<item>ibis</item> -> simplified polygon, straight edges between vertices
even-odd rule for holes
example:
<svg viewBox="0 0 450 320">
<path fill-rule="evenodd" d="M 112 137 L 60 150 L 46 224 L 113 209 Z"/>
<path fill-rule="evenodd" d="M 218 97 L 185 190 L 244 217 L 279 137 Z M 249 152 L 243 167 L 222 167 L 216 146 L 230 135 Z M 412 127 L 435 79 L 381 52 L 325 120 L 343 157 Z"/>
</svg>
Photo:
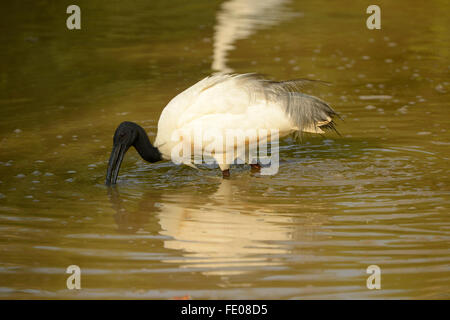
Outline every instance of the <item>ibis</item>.
<svg viewBox="0 0 450 320">
<path fill-rule="evenodd" d="M 219 73 L 205 78 L 174 97 L 163 110 L 159 119 L 156 138 L 152 144 L 145 130 L 136 123 L 127 121 L 121 123 L 114 132 L 113 147 L 109 160 L 106 178 L 106 185 L 116 184 L 122 161 L 128 149 L 133 146 L 145 161 L 152 163 L 164 160 L 173 160 L 174 149 L 178 147 L 185 137 L 175 132 L 191 132 L 195 130 L 205 132 L 213 131 L 224 135 L 228 129 L 261 131 L 277 130 L 279 139 L 291 134 L 306 132 L 313 133 L 324 133 L 324 129 L 335 129 L 335 119 L 337 114 L 326 102 L 302 91 L 305 85 L 318 82 L 314 80 L 300 79 L 284 81 L 273 81 L 256 74 L 227 74 Z M 219 165 L 224 179 L 230 176 L 230 162 L 223 161 L 229 152 L 244 144 L 248 145 L 255 142 L 248 138 L 241 140 L 232 140 L 235 145 L 227 146 L 223 150 L 210 153 Z M 200 139 L 200 152 L 205 152 L 209 141 L 204 134 Z M 252 170 L 258 170 L 262 167 L 257 163 L 250 163 Z M 258 134 L 252 139 L 262 139 Z M 188 160 L 184 164 L 194 166 Z M 272 138 L 266 137 L 267 142 Z"/>
</svg>

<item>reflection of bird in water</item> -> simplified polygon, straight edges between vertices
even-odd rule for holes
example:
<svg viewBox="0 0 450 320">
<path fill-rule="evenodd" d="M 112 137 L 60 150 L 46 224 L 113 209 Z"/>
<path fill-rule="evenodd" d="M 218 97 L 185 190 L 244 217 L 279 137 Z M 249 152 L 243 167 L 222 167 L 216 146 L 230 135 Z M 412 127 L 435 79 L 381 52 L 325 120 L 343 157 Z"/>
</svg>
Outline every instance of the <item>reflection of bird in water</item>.
<svg viewBox="0 0 450 320">
<path fill-rule="evenodd" d="M 118 231 L 121 233 L 133 234 L 138 232 L 153 219 L 155 219 L 155 214 L 158 210 L 157 204 L 160 198 L 160 193 L 156 192 L 147 194 L 145 200 L 139 202 L 139 208 L 135 211 L 130 212 L 126 208 L 121 198 L 119 190 L 116 188 L 109 188 L 108 193 L 111 204 L 116 213 L 114 218 L 118 227 Z"/>
<path fill-rule="evenodd" d="M 234 72 L 231 68 L 227 66 L 227 53 L 234 48 L 234 43 L 238 40 L 247 38 L 258 29 L 266 28 L 276 24 L 281 20 L 286 18 L 289 15 L 283 7 L 287 1 L 285 0 L 231 0 L 223 3 L 217 14 L 217 23 L 215 27 L 214 40 L 214 49 L 212 69 L 221 72 Z"/>
<path fill-rule="evenodd" d="M 280 214 L 280 208 L 275 205 L 267 203 L 243 201 L 239 195 L 247 185 L 241 181 L 222 180 L 217 191 L 210 195 L 189 193 L 182 190 L 171 193 L 150 192 L 141 201 L 138 209 L 134 212 L 128 212 L 121 202 L 120 195 L 117 190 L 110 194 L 110 199 L 116 211 L 115 219 L 121 232 L 137 232 L 155 218 L 160 226 L 158 233 L 164 237 L 164 247 L 182 252 L 183 257 L 175 259 L 172 257 L 165 262 L 178 263 L 181 267 L 204 268 L 206 273 L 223 274 L 243 273 L 249 267 L 276 265 L 283 263 L 274 259 L 274 255 L 281 255 L 289 253 L 289 248 L 280 243 L 293 240 L 293 234 L 298 241 L 309 238 L 311 225 L 300 225 L 293 216 Z M 155 230 L 156 221 L 151 228 Z"/>
</svg>

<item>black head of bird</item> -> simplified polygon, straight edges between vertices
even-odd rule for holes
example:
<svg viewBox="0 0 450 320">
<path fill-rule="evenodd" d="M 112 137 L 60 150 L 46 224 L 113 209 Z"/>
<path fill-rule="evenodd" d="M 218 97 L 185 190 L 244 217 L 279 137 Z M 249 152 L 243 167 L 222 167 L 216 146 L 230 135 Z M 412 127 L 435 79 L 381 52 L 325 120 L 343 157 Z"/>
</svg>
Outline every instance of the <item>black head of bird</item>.
<svg viewBox="0 0 450 320">
<path fill-rule="evenodd" d="M 135 148 L 143 159 L 152 163 L 162 160 L 161 153 L 151 143 L 144 129 L 135 123 L 131 122 L 122 122 L 116 129 L 113 140 L 113 148 L 110 156 L 105 184 L 108 185 L 115 184 L 117 180 L 121 164 L 125 154 L 132 145 Z"/>
</svg>

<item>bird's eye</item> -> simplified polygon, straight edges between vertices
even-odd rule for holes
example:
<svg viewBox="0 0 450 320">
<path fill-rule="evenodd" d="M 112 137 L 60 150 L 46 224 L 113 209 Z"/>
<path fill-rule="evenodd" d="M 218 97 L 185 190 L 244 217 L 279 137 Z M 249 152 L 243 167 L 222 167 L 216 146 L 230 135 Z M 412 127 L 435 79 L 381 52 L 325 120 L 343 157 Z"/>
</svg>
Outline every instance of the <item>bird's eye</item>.
<svg viewBox="0 0 450 320">
<path fill-rule="evenodd" d="M 120 134 L 119 132 L 119 137 L 123 137 L 127 134 L 125 132 L 121 132 Z"/>
</svg>

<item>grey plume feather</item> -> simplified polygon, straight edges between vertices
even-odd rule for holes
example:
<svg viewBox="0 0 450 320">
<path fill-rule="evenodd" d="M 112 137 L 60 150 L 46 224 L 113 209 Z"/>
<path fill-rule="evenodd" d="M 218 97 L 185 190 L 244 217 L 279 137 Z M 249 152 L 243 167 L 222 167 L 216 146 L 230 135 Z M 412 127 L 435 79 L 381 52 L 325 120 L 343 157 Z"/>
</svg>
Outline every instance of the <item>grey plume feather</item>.
<svg viewBox="0 0 450 320">
<path fill-rule="evenodd" d="M 299 79 L 284 81 L 279 81 L 265 80 L 261 75 L 255 74 L 244 74 L 242 75 L 232 75 L 237 80 L 242 80 L 242 84 L 248 87 L 251 99 L 259 98 L 263 97 L 266 101 L 280 102 L 285 112 L 300 132 L 323 133 L 322 129 L 330 129 L 336 131 L 334 119 L 338 114 L 324 101 L 316 97 L 300 92 L 305 86 L 318 84 L 329 85 L 329 83 L 317 80 Z"/>
</svg>

